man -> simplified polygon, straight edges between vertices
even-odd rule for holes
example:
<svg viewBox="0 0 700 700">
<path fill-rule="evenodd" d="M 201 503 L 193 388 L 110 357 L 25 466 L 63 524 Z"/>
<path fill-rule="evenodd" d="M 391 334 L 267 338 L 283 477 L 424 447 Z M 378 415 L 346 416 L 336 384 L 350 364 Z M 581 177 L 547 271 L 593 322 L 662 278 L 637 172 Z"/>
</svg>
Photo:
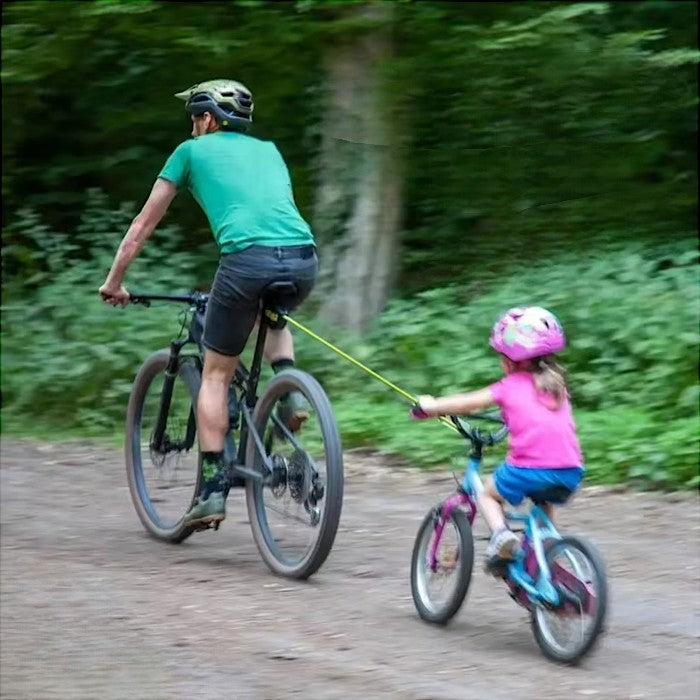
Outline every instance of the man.
<svg viewBox="0 0 700 700">
<path fill-rule="evenodd" d="M 203 339 L 205 358 L 197 409 L 199 440 L 203 459 L 201 489 L 184 519 L 196 527 L 225 519 L 225 473 L 223 459 L 224 436 L 228 427 L 228 390 L 239 358 L 259 314 L 261 293 L 270 282 L 280 279 L 294 281 L 299 294 L 289 303 L 292 309 L 306 298 L 314 285 L 318 266 L 314 237 L 294 202 L 289 174 L 284 160 L 274 144 L 245 134 L 252 124 L 253 100 L 249 89 L 236 81 L 220 79 L 203 82 L 175 95 L 184 100 L 193 125 L 192 138 L 180 144 L 166 161 L 141 212 L 133 221 L 119 247 L 106 281 L 98 291 L 107 304 L 123 306 L 129 302 L 129 292 L 121 285 L 128 267 L 166 212 L 179 187 L 187 187 L 206 214 L 222 256 L 213 284 L 207 309 Z M 276 373 L 294 365 L 293 341 L 288 327 L 268 332 L 264 354 Z M 281 405 L 281 415 L 291 430 L 298 430 L 308 415 L 304 397 L 292 391 Z"/>
</svg>

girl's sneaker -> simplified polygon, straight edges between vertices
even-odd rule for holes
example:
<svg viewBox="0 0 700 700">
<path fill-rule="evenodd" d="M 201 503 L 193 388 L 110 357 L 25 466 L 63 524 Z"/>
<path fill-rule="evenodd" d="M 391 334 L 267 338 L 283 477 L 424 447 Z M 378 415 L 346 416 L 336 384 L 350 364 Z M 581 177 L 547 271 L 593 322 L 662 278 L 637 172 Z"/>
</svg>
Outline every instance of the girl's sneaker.
<svg viewBox="0 0 700 700">
<path fill-rule="evenodd" d="M 520 547 L 520 540 L 517 535 L 508 528 L 505 528 L 493 534 L 485 553 L 485 568 L 487 572 L 493 573 L 503 568 L 503 564 L 512 561 L 515 557 Z"/>
</svg>

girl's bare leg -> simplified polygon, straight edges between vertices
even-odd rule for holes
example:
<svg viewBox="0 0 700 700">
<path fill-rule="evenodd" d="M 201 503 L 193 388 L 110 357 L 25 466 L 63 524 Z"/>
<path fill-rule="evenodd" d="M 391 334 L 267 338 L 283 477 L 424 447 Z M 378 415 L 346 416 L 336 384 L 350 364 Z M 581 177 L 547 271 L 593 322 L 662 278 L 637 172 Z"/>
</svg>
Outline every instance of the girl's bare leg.
<svg viewBox="0 0 700 700">
<path fill-rule="evenodd" d="M 492 533 L 505 529 L 506 525 L 503 509 L 504 500 L 496 490 L 494 482 L 492 477 L 488 477 L 484 490 L 478 500 L 478 506 Z"/>
</svg>

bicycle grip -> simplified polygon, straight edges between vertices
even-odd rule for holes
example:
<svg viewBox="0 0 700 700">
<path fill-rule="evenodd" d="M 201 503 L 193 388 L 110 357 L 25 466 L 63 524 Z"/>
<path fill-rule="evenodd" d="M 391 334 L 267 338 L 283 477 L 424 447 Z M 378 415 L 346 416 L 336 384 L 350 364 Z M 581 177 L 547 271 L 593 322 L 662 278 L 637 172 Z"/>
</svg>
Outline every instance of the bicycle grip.
<svg viewBox="0 0 700 700">
<path fill-rule="evenodd" d="M 136 294 L 130 294 L 129 297 L 131 303 L 144 305 L 146 307 L 150 307 L 151 303 L 149 299 L 146 299 Z"/>
<path fill-rule="evenodd" d="M 421 420 L 426 419 L 431 417 L 420 407 L 420 405 L 416 403 L 412 407 L 409 413 L 410 417 L 416 420 Z"/>
</svg>

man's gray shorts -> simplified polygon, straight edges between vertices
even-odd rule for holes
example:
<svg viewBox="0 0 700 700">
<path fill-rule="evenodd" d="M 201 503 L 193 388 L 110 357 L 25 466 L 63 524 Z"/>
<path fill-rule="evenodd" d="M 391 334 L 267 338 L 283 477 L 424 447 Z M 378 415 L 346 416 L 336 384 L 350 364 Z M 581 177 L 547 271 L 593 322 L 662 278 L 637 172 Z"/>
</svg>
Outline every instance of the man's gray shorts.
<svg viewBox="0 0 700 700">
<path fill-rule="evenodd" d="M 293 310 L 310 294 L 316 280 L 318 265 L 315 247 L 311 245 L 297 246 L 252 246 L 236 253 L 225 254 L 221 258 L 208 301 L 203 339 L 204 346 L 221 354 L 231 356 L 240 355 L 254 326 L 260 310 L 263 291 L 270 283 L 281 280 L 293 282 L 297 288 L 297 295 L 284 300 L 287 310 Z"/>
</svg>

